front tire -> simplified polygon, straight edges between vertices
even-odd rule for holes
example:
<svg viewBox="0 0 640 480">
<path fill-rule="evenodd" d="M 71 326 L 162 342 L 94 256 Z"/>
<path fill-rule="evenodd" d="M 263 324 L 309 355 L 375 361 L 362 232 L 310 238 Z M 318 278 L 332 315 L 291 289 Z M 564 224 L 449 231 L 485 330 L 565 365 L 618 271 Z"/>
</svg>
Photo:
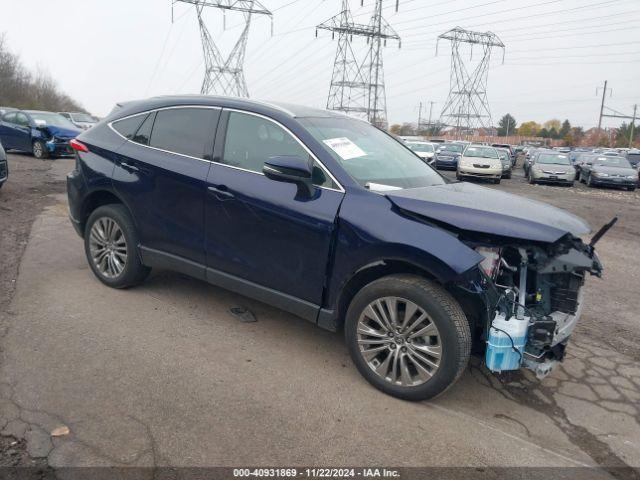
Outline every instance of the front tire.
<svg viewBox="0 0 640 480">
<path fill-rule="evenodd" d="M 150 268 L 143 265 L 137 250 L 139 241 L 135 226 L 128 211 L 122 204 L 110 204 L 98 208 L 90 215 L 85 228 L 85 253 L 89 264 L 93 272 L 102 283 L 113 288 L 127 288 L 141 283 L 149 274 Z"/>
<path fill-rule="evenodd" d="M 49 152 L 46 147 L 45 143 L 41 140 L 34 140 L 32 147 L 32 152 L 34 157 L 43 160 L 49 158 Z"/>
<path fill-rule="evenodd" d="M 369 383 L 385 393 L 405 400 L 418 401 L 432 398 L 442 393 L 457 381 L 467 366 L 471 347 L 471 335 L 468 321 L 460 306 L 450 294 L 435 282 L 413 275 L 404 274 L 383 277 L 365 286 L 354 297 L 346 314 L 345 335 L 351 357 L 357 368 Z"/>
</svg>

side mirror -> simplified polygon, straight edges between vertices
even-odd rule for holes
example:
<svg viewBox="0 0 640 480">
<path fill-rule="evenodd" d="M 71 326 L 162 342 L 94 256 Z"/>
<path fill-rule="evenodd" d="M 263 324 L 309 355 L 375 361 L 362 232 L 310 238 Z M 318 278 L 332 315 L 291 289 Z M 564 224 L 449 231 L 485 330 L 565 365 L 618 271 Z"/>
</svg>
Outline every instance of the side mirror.
<svg viewBox="0 0 640 480">
<path fill-rule="evenodd" d="M 267 178 L 277 181 L 295 183 L 298 187 L 299 192 L 303 192 L 308 196 L 312 196 L 315 190 L 312 180 L 313 172 L 313 161 L 311 157 L 305 159 L 297 156 L 274 156 L 265 161 L 263 168 L 263 172 Z"/>
</svg>

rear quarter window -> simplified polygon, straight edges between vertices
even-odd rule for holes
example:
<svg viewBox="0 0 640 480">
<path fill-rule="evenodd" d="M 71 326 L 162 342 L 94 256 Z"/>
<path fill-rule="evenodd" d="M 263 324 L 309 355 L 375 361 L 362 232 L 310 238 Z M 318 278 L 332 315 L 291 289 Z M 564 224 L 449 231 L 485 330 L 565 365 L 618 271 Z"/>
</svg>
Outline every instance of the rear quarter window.
<svg viewBox="0 0 640 480">
<path fill-rule="evenodd" d="M 149 146 L 167 151 L 203 159 L 210 158 L 217 120 L 220 114 L 219 110 L 210 108 L 171 108 L 157 112 L 150 139 Z"/>
<path fill-rule="evenodd" d="M 144 114 L 137 115 L 127 118 L 113 122 L 112 126 L 117 132 L 123 136 L 128 139 L 132 139 L 135 134 L 148 114 L 144 112 Z"/>
</svg>

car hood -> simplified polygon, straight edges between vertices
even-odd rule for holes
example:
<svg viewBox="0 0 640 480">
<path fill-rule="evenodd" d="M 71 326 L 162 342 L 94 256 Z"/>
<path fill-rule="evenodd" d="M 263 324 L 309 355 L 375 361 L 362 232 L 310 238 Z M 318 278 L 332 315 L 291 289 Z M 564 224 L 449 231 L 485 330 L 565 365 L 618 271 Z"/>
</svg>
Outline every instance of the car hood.
<svg viewBox="0 0 640 480">
<path fill-rule="evenodd" d="M 74 138 L 79 135 L 83 131 L 80 129 L 70 129 L 64 128 L 48 125 L 46 128 L 50 134 L 58 138 L 63 139 L 70 139 Z"/>
<path fill-rule="evenodd" d="M 568 233 L 577 237 L 592 231 L 587 223 L 578 217 L 545 203 L 464 182 L 427 187 L 386 192 L 387 199 L 401 209 L 441 223 L 447 224 L 462 230 L 526 240 L 553 243 Z"/>
<path fill-rule="evenodd" d="M 595 165 L 591 168 L 593 172 L 602 173 L 606 173 L 610 175 L 634 175 L 638 172 L 636 170 L 631 168 L 617 167 L 612 167 L 601 165 Z"/>
<path fill-rule="evenodd" d="M 437 152 L 436 155 L 442 157 L 456 157 L 461 155 L 462 154 L 450 151 L 443 151 L 441 152 Z"/>
</svg>

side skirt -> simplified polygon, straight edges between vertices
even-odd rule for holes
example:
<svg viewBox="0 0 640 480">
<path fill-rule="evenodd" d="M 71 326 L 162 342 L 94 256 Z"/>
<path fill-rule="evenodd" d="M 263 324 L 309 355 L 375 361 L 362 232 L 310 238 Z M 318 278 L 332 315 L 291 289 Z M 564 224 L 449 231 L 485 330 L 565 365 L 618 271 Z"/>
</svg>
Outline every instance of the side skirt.
<svg viewBox="0 0 640 480">
<path fill-rule="evenodd" d="M 203 265 L 178 256 L 139 245 L 140 254 L 143 264 L 150 267 L 161 268 L 179 272 L 207 282 L 214 285 L 257 300 L 298 316 L 316 324 L 321 310 L 320 306 L 278 291 L 243 279 L 227 273 L 207 267 Z M 328 326 L 320 325 L 325 328 Z"/>
</svg>

